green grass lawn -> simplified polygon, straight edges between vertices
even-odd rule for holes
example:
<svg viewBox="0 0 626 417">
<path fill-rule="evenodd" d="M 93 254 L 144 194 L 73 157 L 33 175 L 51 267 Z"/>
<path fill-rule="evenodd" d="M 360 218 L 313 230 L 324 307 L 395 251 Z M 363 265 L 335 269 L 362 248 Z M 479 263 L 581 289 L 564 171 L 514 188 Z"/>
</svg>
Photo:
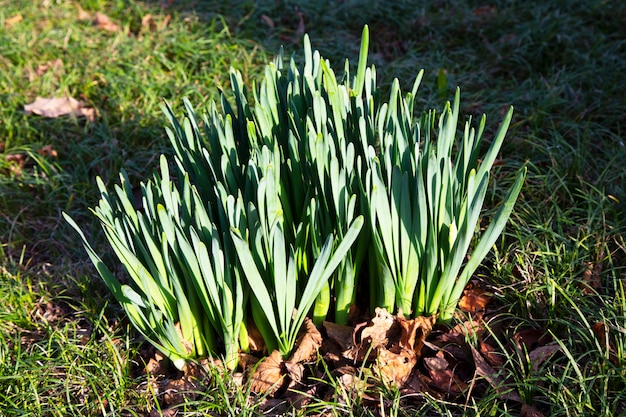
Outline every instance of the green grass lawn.
<svg viewBox="0 0 626 417">
<path fill-rule="evenodd" d="M 493 350 L 500 362 L 496 377 L 477 374 L 472 384 L 456 395 L 406 397 L 400 389 L 382 388 L 365 396 L 352 396 L 338 381 L 328 382 L 336 393 L 328 399 L 315 399 L 302 409 L 281 411 L 291 415 L 538 415 L 625 415 L 626 409 L 626 145 L 626 9 L 620 0 L 492 1 L 389 1 L 360 0 L 328 1 L 175 1 L 165 9 L 156 1 L 0 1 L 0 383 L 0 416 L 137 415 L 174 415 L 159 409 L 158 381 L 140 370 L 147 351 L 98 277 L 76 235 L 62 219 L 63 210 L 79 222 L 110 266 L 116 265 L 89 209 L 97 203 L 96 175 L 111 185 L 124 167 L 134 186 L 152 174 L 161 153 L 171 154 L 163 128 L 167 124 L 159 106 L 164 98 L 181 114 L 183 96 L 200 109 L 229 88 L 228 68 L 239 68 L 249 88 L 282 44 L 287 56 L 300 52 L 303 33 L 309 33 L 313 45 L 339 69 L 346 57 L 356 63 L 362 26 L 370 25 L 370 61 L 376 65 L 383 91 L 397 78 L 406 92 L 420 68 L 426 72 L 417 100 L 418 108 L 442 108 L 460 85 L 462 112 L 466 117 L 487 114 L 489 128 L 497 126 L 511 104 L 517 109 L 492 181 L 488 202 L 500 201 L 514 172 L 526 163 L 527 179 L 506 232 L 473 280 L 492 296 L 485 319 Z M 271 415 L 228 375 L 215 373 L 206 387 L 179 407 L 179 415 Z M 94 121 L 70 117 L 46 118 L 24 112 L 24 106 L 41 97 L 74 97 L 96 111 Z M 551 354 L 518 338 L 539 333 L 553 349 Z M 119 27 L 112 31 L 92 23 L 97 11 L 106 15 Z M 480 341 L 469 336 L 467 343 L 478 348 Z"/>
</svg>

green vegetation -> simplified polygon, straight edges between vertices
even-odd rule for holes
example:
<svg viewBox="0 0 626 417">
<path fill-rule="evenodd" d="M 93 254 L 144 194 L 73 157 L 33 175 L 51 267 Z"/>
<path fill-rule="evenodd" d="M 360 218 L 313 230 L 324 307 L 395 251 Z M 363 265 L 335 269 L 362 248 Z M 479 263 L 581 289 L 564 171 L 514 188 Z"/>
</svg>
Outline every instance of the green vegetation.
<svg viewBox="0 0 626 417">
<path fill-rule="evenodd" d="M 382 97 L 390 96 L 394 76 L 403 90 L 410 91 L 417 70 L 425 69 L 415 109 L 443 108 L 461 86 L 459 120 L 488 114 L 484 140 L 489 144 L 496 135 L 494 129 L 512 104 L 516 108 L 484 200 L 489 213 L 479 224 L 485 229 L 522 165 L 528 167 L 526 180 L 503 237 L 471 278 L 493 296 L 485 316 L 487 336 L 467 335 L 467 342 L 478 349 L 487 342 L 500 360 L 496 377 L 477 374 L 475 383 L 458 394 L 436 399 L 428 390 L 416 397 L 390 387 L 366 387 L 357 395 L 338 380 L 324 380 L 334 394 L 292 413 L 354 415 L 518 415 L 532 406 L 546 415 L 622 415 L 626 409 L 624 386 L 626 305 L 623 284 L 625 274 L 626 150 L 622 135 L 624 116 L 626 14 L 620 1 L 561 0 L 539 4 L 492 2 L 490 7 L 466 2 L 324 2 L 176 2 L 167 10 L 150 3 L 80 1 L 86 14 L 104 13 L 121 27 L 110 32 L 81 19 L 75 2 L 0 2 L 0 276 L 0 415 L 146 415 L 163 395 L 142 371 L 145 348 L 87 258 L 75 233 L 60 215 L 65 211 L 77 222 L 107 266 L 117 265 L 101 231 L 86 208 L 98 204 L 96 176 L 111 190 L 122 167 L 127 173 L 126 185 L 134 195 L 159 164 L 159 154 L 173 155 L 160 107 L 163 97 L 173 106 L 173 114 L 182 114 L 183 96 L 202 110 L 224 90 L 229 98 L 229 67 L 240 69 L 242 85 L 251 86 L 282 43 L 286 56 L 300 52 L 303 32 L 336 69 L 342 67 L 344 56 L 356 63 L 362 26 L 370 24 L 370 63 L 376 64 Z M 214 377 L 179 409 L 190 414 L 240 415 L 261 413 L 260 405 L 248 406 L 245 390 L 226 377 Z M 36 97 L 73 96 L 97 110 L 94 122 L 66 117 L 50 119 L 22 112 Z M 550 339 L 539 352 L 531 341 L 514 342 L 531 330 Z M 123 278 L 122 268 L 110 272 Z"/>
</svg>

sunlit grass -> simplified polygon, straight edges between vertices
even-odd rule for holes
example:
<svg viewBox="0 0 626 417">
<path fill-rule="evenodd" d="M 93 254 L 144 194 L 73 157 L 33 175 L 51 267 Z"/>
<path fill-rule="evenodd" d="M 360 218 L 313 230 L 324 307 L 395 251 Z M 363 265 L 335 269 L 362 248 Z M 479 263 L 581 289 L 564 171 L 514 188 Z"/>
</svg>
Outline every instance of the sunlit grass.
<svg viewBox="0 0 626 417">
<path fill-rule="evenodd" d="M 302 23 L 315 46 L 339 68 L 344 57 L 356 60 L 362 24 L 369 23 L 372 40 L 371 60 L 381 71 L 383 92 L 397 76 L 406 91 L 418 68 L 426 69 L 417 108 L 440 107 L 460 84 L 464 115 L 486 114 L 495 127 L 503 109 L 514 104 L 516 111 L 487 204 L 501 200 L 511 173 L 528 162 L 528 176 L 506 234 L 476 277 L 494 295 L 493 310 L 487 321 L 505 365 L 498 370 L 503 387 L 547 415 L 622 415 L 625 411 L 626 305 L 623 283 L 626 273 L 626 149 L 623 136 L 626 105 L 624 8 L 619 0 L 562 0 L 542 3 L 494 2 L 482 9 L 463 1 L 437 2 L 352 0 L 345 2 L 175 1 L 169 9 L 161 9 L 157 0 L 147 2 L 88 0 L 79 2 L 86 13 L 104 12 L 123 28 L 118 32 L 105 32 L 78 18 L 76 2 L 0 1 L 0 220 L 0 415 L 148 415 L 160 398 L 146 389 L 148 377 L 137 374 L 139 339 L 128 329 L 118 308 L 96 277 L 75 237 L 60 217 L 67 210 L 95 240 L 99 235 L 86 210 L 96 202 L 95 175 L 111 181 L 123 166 L 135 183 L 150 176 L 161 152 L 169 152 L 159 105 L 164 97 L 178 110 L 184 95 L 200 108 L 227 86 L 229 66 L 241 69 L 248 87 L 282 44 L 287 56 L 300 49 Z M 404 407 L 411 400 L 390 389 L 380 391 L 382 408 L 367 409 L 358 397 L 342 397 L 343 384 L 331 378 L 337 396 L 288 413 L 295 415 L 521 415 L 522 403 L 502 399 L 500 390 L 481 380 L 482 393 L 455 402 L 423 395 L 418 408 Z M 268 415 L 227 375 L 213 376 L 197 398 L 178 407 L 181 415 Z M 36 97 L 73 95 L 98 111 L 96 120 L 47 119 L 23 113 L 23 106 Z M 511 338 L 522 329 L 537 329 L 549 334 L 560 350 L 533 371 L 526 352 L 514 349 Z M 40 65 L 61 58 L 63 66 L 35 76 Z M 155 18 L 156 30 L 142 29 L 141 20 L 148 12 Z M 45 145 L 51 145 L 57 156 L 38 154 Z M 26 157 L 24 166 L 5 156 L 17 154 Z M 18 14 L 23 20 L 11 25 L 5 23 Z M 112 259 L 102 243 L 103 256 Z"/>
</svg>

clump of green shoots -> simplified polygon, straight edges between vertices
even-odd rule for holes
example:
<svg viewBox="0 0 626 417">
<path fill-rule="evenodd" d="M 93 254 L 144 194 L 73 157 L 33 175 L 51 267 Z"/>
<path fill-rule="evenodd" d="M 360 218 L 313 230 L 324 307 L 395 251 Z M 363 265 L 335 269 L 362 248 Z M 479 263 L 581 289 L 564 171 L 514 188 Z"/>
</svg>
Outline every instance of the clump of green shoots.
<svg viewBox="0 0 626 417">
<path fill-rule="evenodd" d="M 254 108 L 238 71 L 230 70 L 234 104 L 223 94 L 220 108 L 213 102 L 200 119 L 186 100 L 186 117 L 180 122 L 168 106 L 163 107 L 171 125 L 166 129 L 176 155 L 161 158 L 160 168 L 142 188 L 142 208 L 134 207 L 132 189 L 124 172 L 111 194 L 100 179 L 101 201 L 94 211 L 114 251 L 131 278 L 126 282 L 112 275 L 72 219 L 65 217 L 81 235 L 88 253 L 103 278 L 138 330 L 181 368 L 186 360 L 204 356 L 222 356 L 231 369 L 237 366 L 237 354 L 248 349 L 249 315 L 259 330 L 269 351 L 276 349 L 285 357 L 290 355 L 305 318 L 311 314 L 318 324 L 327 318 L 346 325 L 360 285 L 370 289 L 372 309 L 382 307 L 408 315 L 436 315 L 448 321 L 467 282 L 503 230 L 521 188 L 526 171 L 521 171 L 487 230 L 477 239 L 475 234 L 489 180 L 489 172 L 503 141 L 511 116 L 511 110 L 484 157 L 480 155 L 485 119 L 481 120 L 477 133 L 467 122 L 461 141 L 456 141 L 460 93 L 443 111 L 435 134 L 436 113 L 429 111 L 416 118 L 413 103 L 423 73 L 419 73 L 410 93 L 402 97 L 398 81 L 394 81 L 388 103 L 380 99 L 374 66 L 367 67 L 368 29 L 364 28 L 357 73 L 352 79 L 347 59 L 340 78 L 304 37 L 304 64 L 299 66 L 293 57 L 286 66 L 281 53 L 267 68 L 259 85 L 253 85 Z M 464 263 L 472 241 L 476 242 L 468 261 Z"/>
</svg>

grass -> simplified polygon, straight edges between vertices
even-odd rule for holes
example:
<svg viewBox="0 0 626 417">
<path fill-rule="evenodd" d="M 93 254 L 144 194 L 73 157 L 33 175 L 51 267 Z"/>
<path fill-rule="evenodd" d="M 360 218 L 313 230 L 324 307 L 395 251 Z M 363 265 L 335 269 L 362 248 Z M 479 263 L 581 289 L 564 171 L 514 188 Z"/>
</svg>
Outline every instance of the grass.
<svg viewBox="0 0 626 417">
<path fill-rule="evenodd" d="M 367 0 L 337 2 L 177 1 L 166 10 L 154 2 L 88 0 L 79 2 L 86 13 L 104 12 L 123 29 L 109 33 L 79 18 L 77 2 L 0 1 L 0 234 L 0 416 L 148 415 L 160 395 L 140 368 L 142 345 L 95 274 L 75 236 L 60 217 L 65 210 L 97 239 L 98 228 L 86 209 L 96 203 L 95 175 L 111 182 L 123 166 L 135 184 L 150 174 L 160 153 L 168 151 L 159 104 L 163 97 L 179 110 L 184 95 L 199 108 L 228 87 L 228 67 L 241 69 L 248 87 L 282 43 L 288 55 L 300 49 L 302 29 L 311 35 L 313 46 L 337 64 L 346 56 L 356 62 L 362 24 L 370 24 L 372 59 L 381 73 L 383 87 L 397 76 L 406 90 L 420 67 L 426 69 L 418 106 L 440 108 L 460 84 L 464 115 L 488 114 L 488 126 L 494 127 L 511 103 L 517 110 L 490 193 L 497 202 L 509 184 L 503 183 L 521 164 L 529 164 L 528 178 L 506 234 L 474 279 L 494 296 L 488 316 L 489 340 L 502 359 L 499 387 L 479 378 L 471 395 L 440 399 L 425 393 L 415 400 L 389 388 L 367 393 L 378 405 L 352 397 L 335 385 L 336 395 L 324 402 L 313 402 L 302 410 L 285 410 L 295 415 L 523 415 L 523 407 L 534 407 L 545 415 L 623 415 L 626 411 L 626 299 L 623 286 L 626 275 L 626 149 L 622 132 L 625 126 L 626 12 L 619 0 L 560 0 L 549 2 L 490 2 L 490 7 L 471 1 L 395 1 L 393 5 Z M 185 415 L 256 415 L 263 412 L 228 377 L 219 375 L 178 411 Z M 48 119 L 23 113 L 23 106 L 36 98 L 67 95 L 83 100 L 99 114 L 94 122 L 66 118 Z M 531 328 L 549 336 L 559 351 L 534 367 L 529 348 L 515 346 L 514 335 Z M 523 403 L 502 400 L 501 390 L 518 392 Z M 41 65 L 61 58 L 62 66 L 37 75 Z M 156 30 L 142 29 L 142 18 L 151 13 Z M 49 144 L 58 156 L 39 152 Z M 99 248 L 107 256 L 103 239 Z"/>
</svg>

